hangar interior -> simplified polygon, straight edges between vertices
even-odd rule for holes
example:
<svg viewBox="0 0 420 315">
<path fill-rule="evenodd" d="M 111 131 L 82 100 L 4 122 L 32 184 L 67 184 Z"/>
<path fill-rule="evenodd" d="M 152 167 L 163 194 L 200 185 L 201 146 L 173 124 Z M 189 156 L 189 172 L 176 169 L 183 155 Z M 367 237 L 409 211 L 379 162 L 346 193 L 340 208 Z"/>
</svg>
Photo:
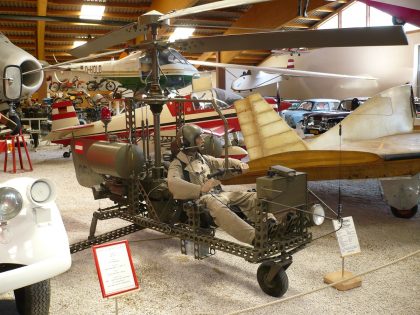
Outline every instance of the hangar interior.
<svg viewBox="0 0 420 315">
<path fill-rule="evenodd" d="M 0 95 L 0 314 L 249 314 L 388 313 L 419 314 L 420 236 L 420 87 L 420 6 L 414 1 L 401 5 L 399 1 L 311 0 L 242 1 L 182 0 L 40 0 L 0 1 L 0 62 L 3 79 Z M 222 181 L 223 191 L 255 193 L 259 200 L 256 222 L 230 209 L 253 227 L 255 236 L 251 244 L 243 243 L 215 223 L 207 225 L 200 202 L 174 200 L 167 183 L 168 165 L 174 161 L 173 143 L 183 139 L 182 124 L 198 124 L 213 142 L 205 142 L 205 153 L 221 159 L 227 156 L 241 159 L 250 166 L 242 175 Z M 97 259 L 90 248 L 127 239 L 127 257 Z M 357 100 L 357 107 L 331 123 L 330 111 L 341 115 L 343 103 Z M 271 211 L 284 229 L 271 239 L 268 223 Z M 316 104 L 336 104 L 317 118 Z M 328 130 L 307 131 L 318 120 L 328 125 Z M 99 265 L 108 263 L 111 269 L 109 283 Z M 233 170 L 221 168 L 210 177 L 219 178 Z M 329 285 L 325 277 L 335 272 L 333 280 L 343 287 Z M 106 296 L 105 290 L 121 284 L 121 288 Z M 293 126 L 293 118 L 299 110 L 304 112 Z M 128 272 L 130 281 L 116 273 Z M 302 104 L 311 104 L 312 110 L 302 109 Z M 355 224 L 343 225 L 349 217 Z M 180 151 L 191 148 L 181 143 Z M 83 7 L 92 9 L 84 16 Z M 259 39 L 274 32 L 276 36 Z"/>
</svg>

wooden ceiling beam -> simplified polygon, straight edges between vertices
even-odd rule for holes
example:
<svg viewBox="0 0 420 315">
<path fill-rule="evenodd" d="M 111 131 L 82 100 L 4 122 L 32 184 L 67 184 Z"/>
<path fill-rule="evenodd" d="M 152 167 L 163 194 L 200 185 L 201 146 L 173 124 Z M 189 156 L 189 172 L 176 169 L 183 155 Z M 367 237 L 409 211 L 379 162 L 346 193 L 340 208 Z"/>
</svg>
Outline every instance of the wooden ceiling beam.
<svg viewBox="0 0 420 315">
<path fill-rule="evenodd" d="M 74 34 L 93 35 L 103 35 L 109 32 L 108 30 L 92 29 L 58 29 L 47 27 L 46 32 L 48 34 Z"/>
<path fill-rule="evenodd" d="M 8 39 L 13 42 L 22 41 L 28 41 L 35 42 L 35 40 L 34 36 L 26 35 L 7 35 Z"/>
<path fill-rule="evenodd" d="M 108 12 L 104 12 L 103 17 L 108 18 L 114 18 L 129 19 L 134 21 L 143 13 L 136 14 L 132 13 L 128 13 Z M 49 9 L 48 12 L 48 16 L 66 16 L 66 17 L 70 16 L 75 17 L 79 17 L 80 15 L 80 11 L 57 10 L 53 10 Z M 100 24 L 101 20 L 98 20 L 98 24 Z"/>
<path fill-rule="evenodd" d="M 5 32 L 9 31 L 20 32 L 35 32 L 35 24 L 34 27 L 30 27 L 24 26 L 26 27 L 20 26 L 6 26 L 0 25 L 0 30 L 5 33 Z"/>
<path fill-rule="evenodd" d="M 36 51 L 37 57 L 40 61 L 41 60 L 45 59 L 45 52 L 44 48 L 45 42 L 44 43 L 45 35 L 45 21 L 37 21 L 37 47 Z M 47 10 L 47 4 L 48 0 L 38 0 L 37 3 L 37 15 L 40 16 L 46 16 Z"/>
<path fill-rule="evenodd" d="M 25 14 L 23 13 L 33 14 L 33 15 L 37 14 L 37 8 L 33 8 L 23 7 L 24 8 L 18 7 L 0 7 L 0 13 L 16 14 L 18 10 L 19 15 L 20 14 Z"/>
<path fill-rule="evenodd" d="M 107 0 L 105 4 L 106 8 L 106 9 L 111 8 L 135 9 L 142 10 L 149 10 L 149 6 L 142 4 L 130 3 L 126 3 L 117 1 Z M 80 5 L 80 7 L 83 3 L 83 0 L 54 0 L 48 2 L 49 7 L 50 6 L 61 6 L 59 7 L 67 6 L 71 6 Z"/>
<path fill-rule="evenodd" d="M 292 23 L 288 23 L 284 25 L 284 27 L 300 29 L 307 29 L 311 27 L 311 25 L 303 24 Z"/>
</svg>

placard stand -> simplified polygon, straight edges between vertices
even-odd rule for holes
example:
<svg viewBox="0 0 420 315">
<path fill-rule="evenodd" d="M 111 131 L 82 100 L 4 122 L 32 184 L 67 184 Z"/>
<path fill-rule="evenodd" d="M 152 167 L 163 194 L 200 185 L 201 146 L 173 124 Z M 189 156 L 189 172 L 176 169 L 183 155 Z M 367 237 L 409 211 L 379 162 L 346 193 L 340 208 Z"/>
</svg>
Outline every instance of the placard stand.
<svg viewBox="0 0 420 315">
<path fill-rule="evenodd" d="M 115 311 L 118 315 L 118 296 L 139 290 L 139 286 L 137 278 L 131 256 L 131 254 L 127 240 L 93 246 L 92 249 L 101 289 L 102 295 L 105 298 L 115 298 Z"/>
<path fill-rule="evenodd" d="M 341 281 L 345 279 L 349 279 L 353 277 L 353 273 L 345 270 L 345 257 L 359 253 L 360 253 L 360 248 L 357 236 L 352 217 L 344 217 L 341 223 L 336 220 L 333 221 L 334 227 L 337 231 L 336 233 L 340 248 L 342 261 L 342 266 L 340 271 L 329 273 L 324 276 L 324 283 L 330 284 Z M 350 280 L 341 282 L 333 286 L 338 290 L 343 291 L 349 290 L 361 286 L 363 280 L 359 277 L 356 277 Z"/>
</svg>

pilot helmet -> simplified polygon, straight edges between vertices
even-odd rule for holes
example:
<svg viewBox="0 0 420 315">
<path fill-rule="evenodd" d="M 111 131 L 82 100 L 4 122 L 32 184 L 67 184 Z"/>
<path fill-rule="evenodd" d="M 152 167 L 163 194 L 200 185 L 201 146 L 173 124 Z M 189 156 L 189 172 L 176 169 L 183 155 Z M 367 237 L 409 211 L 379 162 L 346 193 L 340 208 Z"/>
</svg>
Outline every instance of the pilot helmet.
<svg viewBox="0 0 420 315">
<path fill-rule="evenodd" d="M 203 130 L 198 126 L 193 124 L 190 124 L 182 126 L 177 135 L 179 140 L 178 141 L 180 149 L 183 150 L 193 149 L 193 151 L 198 151 L 196 150 L 200 148 L 194 147 L 196 146 L 195 142 L 197 137 L 201 136 L 203 132 Z"/>
</svg>

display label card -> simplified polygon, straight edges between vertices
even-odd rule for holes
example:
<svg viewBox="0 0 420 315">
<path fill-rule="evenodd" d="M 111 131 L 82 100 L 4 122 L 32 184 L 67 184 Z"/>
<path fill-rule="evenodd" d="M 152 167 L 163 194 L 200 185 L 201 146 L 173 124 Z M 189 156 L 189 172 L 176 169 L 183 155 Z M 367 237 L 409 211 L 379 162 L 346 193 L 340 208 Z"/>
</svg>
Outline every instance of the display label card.
<svg viewBox="0 0 420 315">
<path fill-rule="evenodd" d="M 336 234 L 340 249 L 341 255 L 343 257 L 353 255 L 361 252 L 357 235 L 353 220 L 351 216 L 343 218 L 342 227 L 340 221 L 336 220 L 333 220 L 334 229 L 337 230 Z"/>
<path fill-rule="evenodd" d="M 139 289 L 139 285 L 132 260 L 129 245 L 127 240 L 94 246 L 92 248 L 96 267 L 103 297 L 106 298 Z"/>
</svg>

